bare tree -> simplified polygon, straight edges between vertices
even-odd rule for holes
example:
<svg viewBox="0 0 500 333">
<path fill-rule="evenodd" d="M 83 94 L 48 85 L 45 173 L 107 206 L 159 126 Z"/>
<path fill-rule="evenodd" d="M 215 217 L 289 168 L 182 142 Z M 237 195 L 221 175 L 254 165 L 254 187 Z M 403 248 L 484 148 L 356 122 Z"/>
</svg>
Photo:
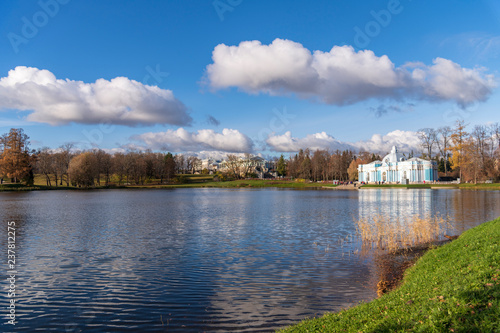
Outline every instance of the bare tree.
<svg viewBox="0 0 500 333">
<path fill-rule="evenodd" d="M 247 176 L 252 168 L 252 155 L 248 153 L 245 153 L 243 158 L 241 159 L 239 159 L 240 165 L 240 174 L 244 176 L 245 177 Z"/>
<path fill-rule="evenodd" d="M 450 137 L 453 144 L 449 149 L 453 152 L 452 157 L 452 164 L 454 169 L 459 168 L 459 177 L 462 182 L 462 169 L 466 164 L 466 160 L 464 154 L 466 142 L 468 141 L 469 133 L 465 132 L 466 125 L 464 120 L 457 120 L 456 123 L 455 128 L 452 133 Z"/>
<path fill-rule="evenodd" d="M 485 164 L 487 155 L 486 157 L 487 150 L 489 146 L 490 137 L 488 137 L 488 131 L 486 126 L 480 125 L 476 125 L 473 130 L 471 134 L 475 144 L 475 148 L 477 153 L 479 157 L 480 164 L 477 169 L 484 169 Z"/>
<path fill-rule="evenodd" d="M 240 167 L 241 165 L 239 157 L 233 154 L 228 154 L 226 163 L 228 171 L 236 178 L 240 178 L 241 174 Z"/>
<path fill-rule="evenodd" d="M 123 180 L 124 180 L 127 175 L 127 171 L 126 164 L 125 160 L 126 158 L 125 154 L 119 152 L 114 154 L 111 160 L 112 167 L 113 173 L 117 176 L 118 180 L 118 185 L 120 186 Z"/>
<path fill-rule="evenodd" d="M 36 172 L 42 174 L 46 177 L 46 185 L 50 187 L 51 186 L 52 186 L 51 182 L 51 178 L 50 176 L 53 172 L 53 160 L 51 152 L 49 148 L 48 147 L 44 147 L 38 154 L 38 156 L 36 164 Z"/>
<path fill-rule="evenodd" d="M 188 169 L 192 174 L 196 174 L 194 173 L 201 168 L 201 161 L 198 157 L 194 156 L 189 156 L 187 159 L 187 163 Z"/>
<path fill-rule="evenodd" d="M 328 170 L 327 163 L 328 165 L 329 154 L 327 150 L 316 150 L 313 154 L 311 159 L 312 179 L 315 181 L 324 180 L 328 180 Z"/>
<path fill-rule="evenodd" d="M 185 159 L 184 155 L 180 154 L 178 154 L 174 156 L 174 158 L 176 167 L 176 171 L 175 172 L 179 174 L 184 174 L 186 171 Z"/>
<path fill-rule="evenodd" d="M 437 139 L 437 134 L 435 129 L 429 128 L 423 128 L 418 131 L 418 136 L 420 140 L 420 144 L 423 149 L 428 151 L 427 152 L 427 157 L 432 160 L 432 149 Z"/>
<path fill-rule="evenodd" d="M 439 136 L 436 141 L 441 157 L 444 159 L 444 167 L 445 173 L 446 175 L 448 171 L 447 169 L 448 159 L 449 153 L 448 153 L 451 142 L 451 138 L 452 130 L 449 126 L 445 126 L 440 128 L 439 128 L 437 132 Z"/>
<path fill-rule="evenodd" d="M 498 149 L 500 149 L 500 125 L 499 123 L 495 123 L 490 125 L 489 130 L 492 139 L 491 142 L 491 156 L 493 156 L 493 153 Z"/>
<path fill-rule="evenodd" d="M 72 143 L 66 143 L 61 146 L 60 147 L 62 157 L 61 161 L 62 165 L 62 170 L 63 172 L 61 178 L 61 184 L 62 186 L 62 182 L 63 176 L 66 176 L 65 181 L 66 181 L 66 185 L 69 186 L 70 182 L 68 171 L 69 166 L 70 162 L 74 155 L 74 144 Z"/>
</svg>

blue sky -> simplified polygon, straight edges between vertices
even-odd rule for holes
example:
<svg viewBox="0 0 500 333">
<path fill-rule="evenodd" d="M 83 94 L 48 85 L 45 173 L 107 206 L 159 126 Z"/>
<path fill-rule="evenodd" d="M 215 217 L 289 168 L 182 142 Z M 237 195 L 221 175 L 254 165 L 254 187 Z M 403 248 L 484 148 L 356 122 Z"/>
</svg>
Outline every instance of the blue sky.
<svg viewBox="0 0 500 333">
<path fill-rule="evenodd" d="M 407 149 L 416 146 L 415 131 L 424 127 L 452 126 L 461 117 L 471 125 L 499 122 L 497 106 L 500 99 L 497 84 L 500 49 L 500 4 L 493 0 L 462 1 L 272 1 L 228 0 L 204 1 L 120 1 L 42 0 L 38 1 L 5 1 L 0 4 L 0 128 L 3 134 L 13 127 L 23 127 L 32 140 L 33 148 L 56 147 L 71 141 L 82 149 L 96 147 L 112 149 L 146 148 L 213 155 L 247 151 L 267 155 L 293 152 L 300 148 L 360 148 L 385 151 L 394 143 Z"/>
</svg>

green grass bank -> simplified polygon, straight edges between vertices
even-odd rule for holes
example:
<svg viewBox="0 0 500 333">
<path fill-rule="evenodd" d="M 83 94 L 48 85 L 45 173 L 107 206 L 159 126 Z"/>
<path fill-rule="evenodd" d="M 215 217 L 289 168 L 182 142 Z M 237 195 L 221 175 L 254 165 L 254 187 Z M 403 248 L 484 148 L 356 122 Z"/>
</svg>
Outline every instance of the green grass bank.
<svg viewBox="0 0 500 333">
<path fill-rule="evenodd" d="M 140 188 L 142 189 L 147 188 L 159 189 L 172 188 L 247 188 L 255 187 L 256 188 L 268 187 L 283 188 L 309 188 L 336 187 L 337 185 L 322 183 L 300 181 L 282 180 L 272 180 L 250 179 L 227 181 L 214 181 L 214 176 L 210 175 L 181 175 L 183 179 L 183 183 L 160 184 L 160 181 L 155 179 L 147 182 L 143 185 L 119 185 L 115 179 L 112 179 L 109 186 L 94 186 L 87 189 L 106 189 L 110 188 L 114 189 L 121 188 L 135 189 Z M 55 186 L 55 181 L 52 182 L 52 186 L 47 186 L 44 177 L 36 174 L 35 179 L 34 186 L 27 186 L 19 183 L 15 184 L 5 183 L 0 186 L 0 192 L 5 191 L 23 191 L 46 190 L 60 190 L 83 189 L 78 187 L 62 185 Z M 105 184 L 104 179 L 101 179 L 101 184 Z"/>
<path fill-rule="evenodd" d="M 419 259 L 414 266 L 408 269 L 399 288 L 383 296 L 368 303 L 362 303 L 352 308 L 335 313 L 327 314 L 320 318 L 306 320 L 296 325 L 284 329 L 280 332 L 460 332 L 500 332 L 500 217 L 465 232 L 457 239 L 443 246 L 430 250 Z"/>
</svg>

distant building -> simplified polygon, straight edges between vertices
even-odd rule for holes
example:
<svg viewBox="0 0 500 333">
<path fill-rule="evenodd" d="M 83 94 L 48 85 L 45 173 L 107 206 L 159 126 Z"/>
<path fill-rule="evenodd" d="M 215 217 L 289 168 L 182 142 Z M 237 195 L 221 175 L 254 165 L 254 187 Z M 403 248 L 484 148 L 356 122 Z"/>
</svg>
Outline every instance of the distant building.
<svg viewBox="0 0 500 333">
<path fill-rule="evenodd" d="M 255 174 L 257 178 L 278 177 L 275 168 L 275 163 L 268 161 L 261 157 L 257 156 L 251 156 L 248 158 L 240 158 L 236 161 L 231 161 L 225 160 L 221 161 L 218 165 L 218 170 L 224 172 L 231 172 L 238 173 L 242 177 L 248 176 L 248 174 Z"/>
<path fill-rule="evenodd" d="M 207 169 L 210 174 L 212 174 L 218 170 L 220 162 L 222 161 L 211 159 L 213 158 L 207 158 L 202 160 L 201 159 L 201 163 L 200 168 L 201 168 L 200 172 L 205 169 Z"/>
<path fill-rule="evenodd" d="M 360 182 L 371 183 L 379 182 L 394 183 L 415 183 L 432 182 L 438 179 L 437 162 L 416 158 L 406 159 L 402 154 L 398 152 L 396 147 L 394 146 L 389 154 L 384 157 L 382 161 L 374 161 L 368 164 L 358 165 L 358 178 Z"/>
</svg>

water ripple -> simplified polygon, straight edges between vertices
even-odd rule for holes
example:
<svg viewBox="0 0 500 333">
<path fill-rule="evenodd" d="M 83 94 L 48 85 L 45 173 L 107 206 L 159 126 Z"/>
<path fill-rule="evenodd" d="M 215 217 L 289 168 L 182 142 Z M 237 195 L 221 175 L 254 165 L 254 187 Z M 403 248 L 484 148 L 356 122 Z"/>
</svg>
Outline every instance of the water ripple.
<svg viewBox="0 0 500 333">
<path fill-rule="evenodd" d="M 489 192 L 487 196 L 479 192 L 433 191 L 380 192 L 374 191 L 347 194 L 336 191 L 182 189 L 167 191 L 63 191 L 20 193 L 0 193 L 0 215 L 3 220 L 15 220 L 18 227 L 16 246 L 19 261 L 17 287 L 17 331 L 92 332 L 116 331 L 127 332 L 268 332 L 309 317 L 340 309 L 375 296 L 370 284 L 377 272 L 372 259 L 351 255 L 354 244 L 338 242 L 354 232 L 353 217 L 372 213 L 378 206 L 399 214 L 403 208 L 390 206 L 398 202 L 413 212 L 431 210 L 454 214 L 457 229 L 464 229 L 500 215 L 497 192 Z M 7 235 L 1 230 L 0 246 L 5 249 Z M 6 295 L 2 292 L 0 299 L 5 305 Z M 5 281 L 5 269 L 0 276 Z"/>
</svg>

